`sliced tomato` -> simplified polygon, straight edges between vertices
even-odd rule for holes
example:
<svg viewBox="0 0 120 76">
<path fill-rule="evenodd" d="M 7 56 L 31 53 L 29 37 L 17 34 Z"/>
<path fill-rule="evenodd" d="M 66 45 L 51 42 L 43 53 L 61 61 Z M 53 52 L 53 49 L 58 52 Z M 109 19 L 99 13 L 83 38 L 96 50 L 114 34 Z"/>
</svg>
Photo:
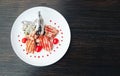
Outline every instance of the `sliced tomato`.
<svg viewBox="0 0 120 76">
<path fill-rule="evenodd" d="M 22 43 L 26 43 L 27 39 L 28 38 L 22 38 Z"/>
<path fill-rule="evenodd" d="M 40 52 L 42 50 L 42 46 L 36 46 L 36 52 Z"/>
<path fill-rule="evenodd" d="M 58 44 L 59 40 L 56 38 L 53 39 L 53 44 Z"/>
</svg>

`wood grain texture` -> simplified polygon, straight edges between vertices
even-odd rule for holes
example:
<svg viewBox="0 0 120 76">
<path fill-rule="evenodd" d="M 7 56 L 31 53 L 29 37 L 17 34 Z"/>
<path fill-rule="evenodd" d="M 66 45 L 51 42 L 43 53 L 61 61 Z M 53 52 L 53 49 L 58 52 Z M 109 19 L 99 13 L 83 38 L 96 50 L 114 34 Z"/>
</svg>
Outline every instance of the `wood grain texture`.
<svg viewBox="0 0 120 76">
<path fill-rule="evenodd" d="M 0 76 L 119 76 L 120 74 L 120 23 L 120 4 L 119 0 L 63 0 L 13 0 L 0 0 Z M 37 6 L 47 6 L 57 10 L 58 11 L 65 17 L 69 24 L 71 29 L 72 38 L 70 46 L 67 53 L 66 54 L 61 60 L 54 64 L 50 66 L 44 67 L 35 67 L 27 64 L 20 60 L 16 55 L 13 50 L 11 46 L 10 39 L 10 33 L 12 25 L 14 21 L 17 17 L 20 14 L 24 11 L 30 8 Z"/>
</svg>

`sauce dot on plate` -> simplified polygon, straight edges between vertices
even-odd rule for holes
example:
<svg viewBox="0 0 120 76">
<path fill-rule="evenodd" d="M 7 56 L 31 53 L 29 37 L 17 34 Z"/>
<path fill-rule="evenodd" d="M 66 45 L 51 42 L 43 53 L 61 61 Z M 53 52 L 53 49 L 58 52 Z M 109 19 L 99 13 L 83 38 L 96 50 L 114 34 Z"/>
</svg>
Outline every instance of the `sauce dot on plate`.
<svg viewBox="0 0 120 76">
<path fill-rule="evenodd" d="M 40 58 L 40 56 L 37 57 Z"/>
<path fill-rule="evenodd" d="M 61 44 L 58 45 L 61 46 Z"/>
<path fill-rule="evenodd" d="M 42 58 L 44 57 L 43 55 Z"/>
<path fill-rule="evenodd" d="M 36 58 L 36 56 L 33 57 Z"/>
<path fill-rule="evenodd" d="M 22 50 L 25 51 L 25 49 Z"/>
<path fill-rule="evenodd" d="M 20 35 L 17 36 L 20 37 Z"/>
<path fill-rule="evenodd" d="M 52 22 L 52 20 L 49 21 Z"/>
<path fill-rule="evenodd" d="M 57 27 L 60 28 L 60 26 Z"/>
<path fill-rule="evenodd" d="M 56 48 L 58 49 L 58 45 Z"/>
<path fill-rule="evenodd" d="M 61 28 L 60 31 L 62 31 Z"/>
<path fill-rule="evenodd" d="M 49 56 L 49 54 L 46 55 Z"/>
<path fill-rule="evenodd" d="M 56 25 L 56 23 L 53 24 Z"/>
<path fill-rule="evenodd" d="M 21 41 L 19 40 L 18 40 L 19 42 Z"/>
</svg>

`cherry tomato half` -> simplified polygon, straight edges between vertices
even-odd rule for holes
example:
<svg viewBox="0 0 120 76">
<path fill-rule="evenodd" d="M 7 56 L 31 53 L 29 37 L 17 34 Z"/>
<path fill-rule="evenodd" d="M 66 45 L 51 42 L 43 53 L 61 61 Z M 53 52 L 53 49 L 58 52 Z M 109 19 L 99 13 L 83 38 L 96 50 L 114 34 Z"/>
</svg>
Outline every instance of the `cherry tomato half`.
<svg viewBox="0 0 120 76">
<path fill-rule="evenodd" d="M 58 44 L 59 40 L 56 38 L 54 38 L 53 41 L 54 44 Z"/>
<path fill-rule="evenodd" d="M 26 43 L 27 39 L 28 38 L 22 38 L 22 43 Z"/>
<path fill-rule="evenodd" d="M 36 46 L 36 52 L 40 52 L 42 50 L 42 46 Z"/>
</svg>

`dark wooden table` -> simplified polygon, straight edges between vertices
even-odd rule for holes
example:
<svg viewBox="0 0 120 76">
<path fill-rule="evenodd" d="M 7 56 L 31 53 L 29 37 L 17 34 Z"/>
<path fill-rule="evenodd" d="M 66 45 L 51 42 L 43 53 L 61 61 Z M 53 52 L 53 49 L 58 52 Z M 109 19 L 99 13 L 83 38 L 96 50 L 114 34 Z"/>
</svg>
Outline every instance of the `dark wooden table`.
<svg viewBox="0 0 120 76">
<path fill-rule="evenodd" d="M 120 4 L 119 0 L 0 0 L 0 76 L 120 76 Z M 66 18 L 70 26 L 71 30 L 72 38 L 70 46 L 66 54 L 65 55 L 61 60 L 54 64 L 46 67 L 36 67 L 29 65 L 25 63 L 17 57 L 13 50 L 11 46 L 10 39 L 10 32 L 14 21 L 17 17 L 20 14 L 24 11 L 35 6 L 45 6 L 50 7 L 57 10 L 58 11 Z"/>
</svg>

